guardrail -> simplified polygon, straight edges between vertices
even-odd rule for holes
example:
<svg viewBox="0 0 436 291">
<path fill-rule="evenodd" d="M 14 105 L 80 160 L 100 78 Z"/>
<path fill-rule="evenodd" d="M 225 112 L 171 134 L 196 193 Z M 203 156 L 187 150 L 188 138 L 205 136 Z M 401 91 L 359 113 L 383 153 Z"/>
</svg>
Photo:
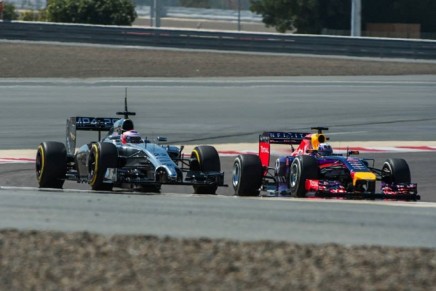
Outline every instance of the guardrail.
<svg viewBox="0 0 436 291">
<path fill-rule="evenodd" d="M 436 41 L 428 40 L 395 39 L 381 38 L 359 38 L 335 36 L 303 35 L 256 33 L 194 30 L 167 29 L 92 25 L 31 22 L 0 22 L 0 39 L 35 41 L 48 41 L 137 46 L 145 46 L 175 48 L 204 49 L 234 51 L 305 54 L 392 58 L 423 59 L 432 60 L 436 59 Z"/>
</svg>

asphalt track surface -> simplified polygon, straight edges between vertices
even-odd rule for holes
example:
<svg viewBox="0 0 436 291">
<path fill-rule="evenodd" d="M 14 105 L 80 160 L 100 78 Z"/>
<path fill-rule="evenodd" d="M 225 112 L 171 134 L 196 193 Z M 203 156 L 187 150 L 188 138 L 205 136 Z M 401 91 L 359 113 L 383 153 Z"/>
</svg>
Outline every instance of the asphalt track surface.
<svg viewBox="0 0 436 291">
<path fill-rule="evenodd" d="M 138 113 L 134 119 L 137 129 L 144 135 L 152 138 L 158 135 L 165 135 L 172 144 L 208 144 L 256 142 L 259 133 L 266 130 L 292 130 L 307 131 L 312 126 L 329 126 L 332 141 L 435 141 L 434 130 L 436 126 L 436 76 L 406 76 L 390 77 L 377 76 L 373 77 L 298 77 L 276 78 L 223 78 L 153 79 L 26 79 L 22 80 L 0 79 L 0 95 L 2 123 L 2 132 L 7 138 L 0 139 L 0 149 L 34 149 L 42 140 L 65 140 L 65 119 L 70 116 L 83 116 L 108 117 L 115 116 L 115 112 L 123 109 L 124 91 L 128 88 L 129 109 Z M 81 134 L 84 143 L 96 137 Z"/>
<path fill-rule="evenodd" d="M 4 138 L 0 139 L 0 149 L 33 149 L 43 140 L 64 140 L 65 117 L 80 115 L 101 117 L 112 116 L 114 112 L 122 109 L 124 89 L 128 88 L 130 110 L 136 111 L 138 115 L 134 119 L 137 129 L 147 136 L 165 135 L 174 143 L 191 144 L 237 143 L 256 141 L 258 133 L 267 130 L 307 130 L 310 126 L 331 126 L 330 137 L 345 144 L 352 141 L 417 141 L 421 144 L 436 140 L 433 133 L 436 126 L 435 76 L 403 76 L 399 77 L 308 78 L 180 79 L 124 80 L 0 80 L 0 99 Z M 218 196 L 190 199 L 191 187 L 164 187 L 164 195 L 109 194 L 74 191 L 58 192 L 27 190 L 6 187 L 36 187 L 32 164 L 2 164 L 0 170 L 2 227 L 98 231 L 106 233 L 143 233 L 234 238 L 239 239 L 267 239 L 322 243 L 331 242 L 350 244 L 376 244 L 436 247 L 436 230 L 434 224 L 434 203 L 410 203 L 349 203 L 341 201 L 308 201 L 231 198 L 232 188 L 220 188 Z M 365 157 L 375 157 L 380 164 L 386 157 L 403 157 L 409 162 L 414 180 L 424 201 L 436 201 L 433 186 L 435 152 L 411 153 L 367 153 Z M 229 184 L 232 158 L 222 158 L 222 166 Z M 65 189 L 87 189 L 86 185 L 66 182 Z M 180 223 L 168 223 L 175 220 Z"/>
</svg>

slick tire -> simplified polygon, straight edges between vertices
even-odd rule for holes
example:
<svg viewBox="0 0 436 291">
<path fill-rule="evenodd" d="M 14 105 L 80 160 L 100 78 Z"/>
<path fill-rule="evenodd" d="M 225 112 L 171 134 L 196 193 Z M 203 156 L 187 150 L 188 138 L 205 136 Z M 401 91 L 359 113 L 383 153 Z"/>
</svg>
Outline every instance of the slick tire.
<svg viewBox="0 0 436 291">
<path fill-rule="evenodd" d="M 42 143 L 38 146 L 35 163 L 37 180 L 40 188 L 62 188 L 64 183 L 67 170 L 67 157 L 66 148 L 63 143 L 51 141 L 47 141 Z"/>
<path fill-rule="evenodd" d="M 411 176 L 409 167 L 407 163 L 404 159 L 390 158 L 385 161 L 382 167 L 382 181 L 389 184 L 411 183 Z"/>
<path fill-rule="evenodd" d="M 112 183 L 103 183 L 106 172 L 108 168 L 116 168 L 118 161 L 118 152 L 116 146 L 110 143 L 94 143 L 92 144 L 88 162 L 89 176 L 89 183 L 92 189 L 92 190 L 103 191 L 112 191 L 113 185 Z"/>
<path fill-rule="evenodd" d="M 232 183 L 236 196 L 258 196 L 260 192 L 260 188 L 262 183 L 263 172 L 263 168 L 260 159 L 257 155 L 247 154 L 238 155 L 235 160 L 233 165 L 232 178 Z"/>
<path fill-rule="evenodd" d="M 202 145 L 204 146 L 198 146 L 194 148 L 191 154 L 191 158 L 193 161 L 190 165 L 190 169 L 195 171 L 208 172 L 220 172 L 221 168 L 219 154 L 213 146 Z M 195 195 L 196 194 L 215 194 L 218 187 L 217 185 L 193 185 Z"/>
<path fill-rule="evenodd" d="M 315 157 L 306 155 L 302 155 L 296 157 L 291 164 L 289 183 L 290 190 L 291 192 L 291 196 L 298 197 L 305 197 L 307 192 L 305 188 L 305 183 L 307 179 L 318 179 L 319 175 L 318 163 Z"/>
</svg>

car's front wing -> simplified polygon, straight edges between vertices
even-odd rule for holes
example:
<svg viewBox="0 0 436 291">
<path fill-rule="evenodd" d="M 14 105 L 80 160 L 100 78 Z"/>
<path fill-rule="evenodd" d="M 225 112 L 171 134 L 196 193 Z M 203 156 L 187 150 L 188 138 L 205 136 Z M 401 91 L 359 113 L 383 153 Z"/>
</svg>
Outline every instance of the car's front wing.
<svg viewBox="0 0 436 291">
<path fill-rule="evenodd" d="M 376 194 L 374 191 L 350 191 L 343 187 L 340 182 L 336 181 L 320 180 L 308 180 L 306 182 L 306 188 L 307 192 L 305 198 L 329 198 L 363 200 L 386 200 L 409 201 L 417 201 L 421 199 L 420 195 L 417 194 L 417 184 L 413 183 L 408 183 L 390 184 L 382 183 L 381 192 Z M 273 183 L 267 188 L 263 186 L 263 190 L 267 190 L 267 194 L 261 196 L 276 197 L 278 196 L 283 197 L 289 197 L 291 194 L 287 191 L 280 191 Z"/>
<path fill-rule="evenodd" d="M 316 198 L 333 198 L 353 200 L 384 200 L 407 201 L 417 201 L 421 199 L 420 195 L 416 194 L 410 194 L 406 193 L 400 194 L 388 194 L 382 193 L 360 192 L 345 192 L 341 193 L 319 192 L 310 192 L 305 196 L 309 198 L 311 197 Z"/>
</svg>

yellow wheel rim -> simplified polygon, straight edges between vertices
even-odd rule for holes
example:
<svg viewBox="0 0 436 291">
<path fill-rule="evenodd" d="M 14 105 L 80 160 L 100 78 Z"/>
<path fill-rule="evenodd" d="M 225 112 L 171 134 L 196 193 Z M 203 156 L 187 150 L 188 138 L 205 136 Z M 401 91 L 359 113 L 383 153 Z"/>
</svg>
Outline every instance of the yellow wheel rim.
<svg viewBox="0 0 436 291">
<path fill-rule="evenodd" d="M 92 180 L 91 178 L 90 185 L 92 186 L 96 183 L 98 171 L 98 166 L 99 166 L 98 162 L 99 158 L 99 152 L 97 143 L 92 145 L 92 151 L 93 149 L 95 153 L 94 162 L 94 166 Z"/>
<path fill-rule="evenodd" d="M 37 152 L 41 158 L 40 157 L 40 161 L 41 159 L 40 164 L 41 162 L 39 172 L 37 178 L 38 181 L 40 181 L 43 175 L 44 168 L 45 164 L 45 154 L 44 149 L 42 145 L 40 145 L 38 146 L 38 150 Z"/>
<path fill-rule="evenodd" d="M 194 149 L 192 153 L 194 154 L 200 166 L 201 169 L 201 163 L 200 156 L 197 150 Z"/>
</svg>

